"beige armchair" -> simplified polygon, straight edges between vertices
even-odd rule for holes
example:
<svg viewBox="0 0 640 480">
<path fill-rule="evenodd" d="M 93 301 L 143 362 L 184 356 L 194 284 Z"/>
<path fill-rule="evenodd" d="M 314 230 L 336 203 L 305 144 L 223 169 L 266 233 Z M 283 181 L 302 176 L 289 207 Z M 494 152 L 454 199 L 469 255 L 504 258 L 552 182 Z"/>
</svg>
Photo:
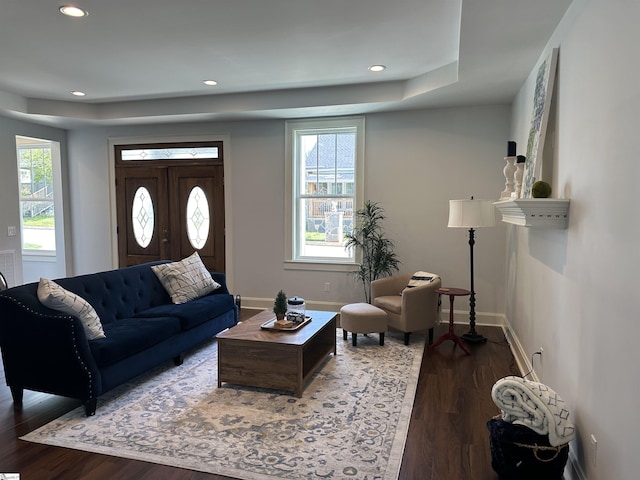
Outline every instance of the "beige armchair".
<svg viewBox="0 0 640 480">
<path fill-rule="evenodd" d="M 414 332 L 428 331 L 429 344 L 433 343 L 433 328 L 439 319 L 439 295 L 434 291 L 441 286 L 441 279 L 438 277 L 428 284 L 406 289 L 411 279 L 413 273 L 397 275 L 376 280 L 371 283 L 372 291 L 372 305 L 382 309 L 388 314 L 388 328 L 392 331 L 404 332 L 404 343 L 408 346 L 410 334 Z"/>
</svg>

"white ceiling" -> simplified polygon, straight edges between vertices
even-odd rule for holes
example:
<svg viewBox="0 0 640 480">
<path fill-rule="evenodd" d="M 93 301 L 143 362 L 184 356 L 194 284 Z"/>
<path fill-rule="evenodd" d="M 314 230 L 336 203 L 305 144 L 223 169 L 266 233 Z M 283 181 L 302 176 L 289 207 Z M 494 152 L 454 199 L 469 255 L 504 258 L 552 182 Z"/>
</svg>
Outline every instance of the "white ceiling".
<svg viewBox="0 0 640 480">
<path fill-rule="evenodd" d="M 43 0 L 3 0 L 0 12 L 0 114 L 71 128 L 86 124 L 123 124 L 245 118 L 286 118 L 350 114 L 464 104 L 509 103 L 525 79 L 572 0 L 295 0 L 79 0 L 74 4 L 89 10 L 89 17 L 77 19 L 62 16 L 57 10 L 63 1 Z M 374 63 L 389 67 L 382 73 L 371 73 L 367 68 Z M 208 88 L 201 81 L 214 78 L 219 85 Z M 85 91 L 86 98 L 72 97 L 71 90 Z"/>
</svg>

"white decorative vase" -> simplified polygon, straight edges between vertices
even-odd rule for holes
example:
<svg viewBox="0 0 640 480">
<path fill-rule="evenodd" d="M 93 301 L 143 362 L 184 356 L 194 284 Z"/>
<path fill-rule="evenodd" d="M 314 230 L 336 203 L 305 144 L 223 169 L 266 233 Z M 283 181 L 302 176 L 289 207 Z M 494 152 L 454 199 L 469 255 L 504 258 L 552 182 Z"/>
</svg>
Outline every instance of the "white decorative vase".
<svg viewBox="0 0 640 480">
<path fill-rule="evenodd" d="M 505 177 L 505 190 L 501 194 L 500 199 L 502 200 L 511 198 L 512 194 L 514 191 L 514 174 L 516 170 L 516 156 L 507 156 L 509 157 L 504 157 L 506 164 L 503 170 L 503 173 Z"/>
<path fill-rule="evenodd" d="M 524 170 L 524 162 L 520 163 L 516 163 L 516 169 L 514 175 L 514 198 L 521 198 L 522 182 Z"/>
</svg>

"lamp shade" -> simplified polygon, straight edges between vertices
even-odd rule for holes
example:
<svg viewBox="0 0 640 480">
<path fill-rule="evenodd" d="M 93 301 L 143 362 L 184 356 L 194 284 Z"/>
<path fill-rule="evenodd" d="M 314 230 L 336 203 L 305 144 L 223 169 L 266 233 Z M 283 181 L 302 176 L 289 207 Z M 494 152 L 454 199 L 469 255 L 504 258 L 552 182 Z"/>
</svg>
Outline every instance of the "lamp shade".
<svg viewBox="0 0 640 480">
<path fill-rule="evenodd" d="M 479 200 L 473 199 L 449 200 L 449 214 L 448 227 L 468 228 L 489 227 L 495 226 L 495 213 L 493 204 L 493 200 Z"/>
</svg>

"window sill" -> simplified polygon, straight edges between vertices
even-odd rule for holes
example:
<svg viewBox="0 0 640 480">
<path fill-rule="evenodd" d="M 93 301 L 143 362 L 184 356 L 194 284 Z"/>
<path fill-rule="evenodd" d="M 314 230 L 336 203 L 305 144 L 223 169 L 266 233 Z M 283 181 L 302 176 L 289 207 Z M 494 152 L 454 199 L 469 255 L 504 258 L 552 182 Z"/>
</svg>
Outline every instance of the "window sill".
<svg viewBox="0 0 640 480">
<path fill-rule="evenodd" d="M 57 261 L 56 252 L 54 251 L 23 251 L 22 254 L 23 261 L 28 262 L 49 262 L 53 263 Z"/>
<path fill-rule="evenodd" d="M 284 266 L 285 270 L 321 271 L 350 272 L 357 270 L 359 264 L 353 263 L 339 263 L 327 261 L 328 262 L 296 260 L 298 261 L 285 261 Z"/>
</svg>

